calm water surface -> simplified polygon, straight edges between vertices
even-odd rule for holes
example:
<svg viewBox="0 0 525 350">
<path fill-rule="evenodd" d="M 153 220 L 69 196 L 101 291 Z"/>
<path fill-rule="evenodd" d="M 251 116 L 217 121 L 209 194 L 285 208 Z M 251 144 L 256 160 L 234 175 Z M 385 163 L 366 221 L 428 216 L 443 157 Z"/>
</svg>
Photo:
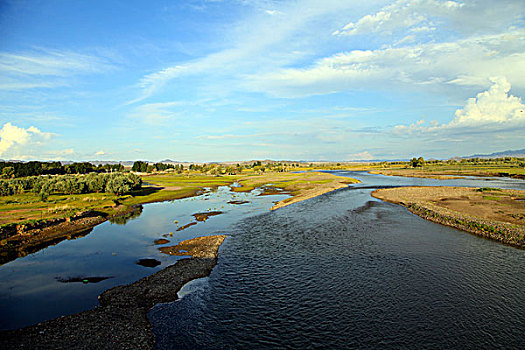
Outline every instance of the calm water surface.
<svg viewBox="0 0 525 350">
<path fill-rule="evenodd" d="M 174 245 L 181 241 L 199 236 L 219 234 L 228 234 L 240 219 L 259 213 L 268 211 L 275 201 L 286 197 L 282 195 L 272 196 L 257 196 L 258 190 L 248 194 L 232 193 L 228 187 L 223 187 L 216 191 L 192 198 L 145 205 L 141 215 L 122 226 L 106 222 L 94 228 L 92 232 L 84 237 L 60 243 L 6 264 L 0 267 L 0 329 L 11 329 L 29 325 L 66 314 L 74 313 L 90 309 L 98 305 L 97 296 L 106 290 L 117 285 L 127 284 L 149 275 L 176 262 L 180 257 L 166 255 L 157 251 L 160 246 Z M 214 216 L 182 231 L 175 231 L 180 227 L 191 222 L 197 222 L 191 214 L 213 210 L 223 211 L 222 215 Z M 85 283 L 80 282 L 64 283 L 59 281 L 81 277 L 111 277 L 96 283 Z M 135 264 L 140 259 L 156 259 L 162 263 L 153 268 Z M 155 246 L 154 241 L 160 238 L 168 239 L 170 243 Z M 226 203 L 231 200 L 246 200 L 250 203 L 239 205 Z"/>
<path fill-rule="evenodd" d="M 183 348 L 219 349 L 272 348 L 496 348 L 525 349 L 525 251 L 509 247 L 421 219 L 400 206 L 381 202 L 369 196 L 373 188 L 406 185 L 442 185 L 525 189 L 525 182 L 517 180 L 468 178 L 442 181 L 438 180 L 391 177 L 354 172 L 336 173 L 360 179 L 362 183 L 274 211 L 268 211 L 272 201 L 283 197 L 259 197 L 247 195 L 251 204 L 221 206 L 233 196 L 227 189 L 192 200 L 146 205 L 142 215 L 122 226 L 102 224 L 86 237 L 62 243 L 0 267 L 0 311 L 4 328 L 26 324 L 53 317 L 57 307 L 68 305 L 75 312 L 97 305 L 96 295 L 113 285 L 131 282 L 175 262 L 177 258 L 160 254 L 152 241 L 173 230 L 172 244 L 198 235 L 225 233 L 230 235 L 221 247 L 218 264 L 209 277 L 191 282 L 179 292 L 181 299 L 173 303 L 157 305 L 149 314 L 160 349 Z M 175 232 L 174 219 L 181 225 L 191 221 L 191 214 L 210 208 L 226 212 L 181 232 Z M 56 278 L 76 275 L 113 276 L 97 284 L 59 283 Z M 134 264 L 138 258 L 159 259 L 163 263 L 157 268 L 147 268 Z"/>
</svg>

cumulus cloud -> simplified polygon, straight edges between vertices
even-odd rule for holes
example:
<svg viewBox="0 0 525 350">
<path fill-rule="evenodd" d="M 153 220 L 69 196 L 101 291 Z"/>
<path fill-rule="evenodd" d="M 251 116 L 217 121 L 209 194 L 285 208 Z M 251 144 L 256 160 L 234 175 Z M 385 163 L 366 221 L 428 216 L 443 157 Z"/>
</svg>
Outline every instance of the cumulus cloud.
<svg viewBox="0 0 525 350">
<path fill-rule="evenodd" d="M 478 94 L 476 98 L 472 98 L 468 100 L 466 106 L 462 109 L 456 111 L 454 120 L 449 124 L 451 127 L 458 126 L 471 126 L 495 123 L 525 123 L 525 106 L 519 97 L 508 95 L 512 85 L 503 77 L 491 78 L 493 84 L 489 90 Z"/>
<path fill-rule="evenodd" d="M 52 134 L 43 132 L 33 126 L 26 129 L 15 126 L 8 122 L 0 129 L 0 156 L 5 154 L 11 149 L 37 142 L 41 142 L 47 140 L 51 138 Z"/>
<path fill-rule="evenodd" d="M 480 93 L 474 98 L 470 98 L 466 103 L 464 108 L 456 110 L 454 119 L 447 124 L 440 124 L 433 120 L 428 126 L 423 119 L 408 126 L 399 125 L 394 128 L 397 133 L 404 133 L 427 132 L 447 131 L 466 128 L 471 129 L 493 129 L 525 127 L 525 107 L 520 98 L 509 94 L 511 86 L 505 77 L 495 77 L 491 78 L 492 86 L 486 91 Z"/>
</svg>

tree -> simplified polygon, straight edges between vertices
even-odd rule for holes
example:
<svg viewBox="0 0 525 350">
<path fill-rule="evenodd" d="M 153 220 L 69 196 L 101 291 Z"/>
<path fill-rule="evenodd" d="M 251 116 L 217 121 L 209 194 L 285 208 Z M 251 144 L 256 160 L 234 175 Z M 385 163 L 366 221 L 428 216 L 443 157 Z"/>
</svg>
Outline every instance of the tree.
<svg viewBox="0 0 525 350">
<path fill-rule="evenodd" d="M 425 162 L 423 158 L 424 157 L 415 158 L 415 157 L 410 160 L 410 165 L 415 168 L 416 167 L 421 167 L 423 166 Z"/>
<path fill-rule="evenodd" d="M 90 192 L 94 192 L 98 193 L 104 191 L 104 190 L 106 183 L 106 175 L 102 174 L 100 174 L 92 173 L 87 176 L 85 180 L 87 184 L 88 190 Z"/>
<path fill-rule="evenodd" d="M 135 161 L 133 165 L 131 170 L 135 172 L 146 172 L 147 170 L 148 164 L 147 162 L 139 161 Z"/>
<path fill-rule="evenodd" d="M 106 192 L 111 193 L 112 193 L 118 196 L 118 195 L 129 192 L 131 188 L 130 184 L 125 176 L 121 174 L 117 174 L 115 175 L 110 177 L 106 184 Z"/>
<path fill-rule="evenodd" d="M 2 169 L 2 176 L 5 178 L 10 178 L 14 177 L 14 167 L 6 167 Z"/>
</svg>

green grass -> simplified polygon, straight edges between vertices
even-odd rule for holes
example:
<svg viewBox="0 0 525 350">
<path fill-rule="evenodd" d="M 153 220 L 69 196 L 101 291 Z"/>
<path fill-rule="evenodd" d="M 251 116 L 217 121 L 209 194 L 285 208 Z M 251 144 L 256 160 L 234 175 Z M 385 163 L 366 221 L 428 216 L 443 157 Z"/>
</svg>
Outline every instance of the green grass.
<svg viewBox="0 0 525 350">
<path fill-rule="evenodd" d="M 172 174 L 143 176 L 143 181 L 151 185 L 145 186 L 140 190 L 124 195 L 118 196 L 106 193 L 99 193 L 64 195 L 50 195 L 47 202 L 42 202 L 39 196 L 32 193 L 0 197 L 0 225 L 12 223 L 22 223 L 34 220 L 51 219 L 67 217 L 81 211 L 93 210 L 110 215 L 115 214 L 117 205 L 121 204 L 126 206 L 140 204 L 178 199 L 192 196 L 207 188 L 216 188 L 220 186 L 227 186 L 237 182 L 242 186 L 234 189 L 234 191 L 250 191 L 258 187 L 271 183 L 273 187 L 278 187 L 295 194 L 302 190 L 336 181 L 337 177 L 328 174 L 310 173 L 267 173 L 263 175 L 250 174 L 217 176 L 205 175 L 184 175 Z"/>
<path fill-rule="evenodd" d="M 65 217 L 70 216 L 79 211 L 94 210 L 106 213 L 111 213 L 115 204 L 116 196 L 111 194 L 103 193 L 80 194 L 74 195 L 50 195 L 47 202 L 42 202 L 39 196 L 29 193 L 17 195 L 0 197 L 0 225 L 15 222 L 23 222 L 31 220 L 50 219 Z"/>
<path fill-rule="evenodd" d="M 496 201 L 500 200 L 503 198 L 496 196 L 483 196 L 482 198 L 485 200 L 489 200 Z"/>
</svg>

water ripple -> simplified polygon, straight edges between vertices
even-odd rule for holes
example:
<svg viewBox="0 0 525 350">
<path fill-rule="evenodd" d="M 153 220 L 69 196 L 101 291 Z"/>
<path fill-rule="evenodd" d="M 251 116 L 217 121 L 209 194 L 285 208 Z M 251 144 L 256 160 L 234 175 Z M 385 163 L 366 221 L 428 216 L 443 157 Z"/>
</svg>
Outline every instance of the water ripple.
<svg viewBox="0 0 525 350">
<path fill-rule="evenodd" d="M 206 287 L 185 297 L 177 302 L 157 307 L 150 313 L 159 348 L 241 349 L 396 348 L 523 348 L 525 329 L 525 252 L 420 219 L 401 207 L 369 199 L 369 188 L 349 191 L 340 191 L 242 221 L 222 249 L 219 261 Z"/>
</svg>

